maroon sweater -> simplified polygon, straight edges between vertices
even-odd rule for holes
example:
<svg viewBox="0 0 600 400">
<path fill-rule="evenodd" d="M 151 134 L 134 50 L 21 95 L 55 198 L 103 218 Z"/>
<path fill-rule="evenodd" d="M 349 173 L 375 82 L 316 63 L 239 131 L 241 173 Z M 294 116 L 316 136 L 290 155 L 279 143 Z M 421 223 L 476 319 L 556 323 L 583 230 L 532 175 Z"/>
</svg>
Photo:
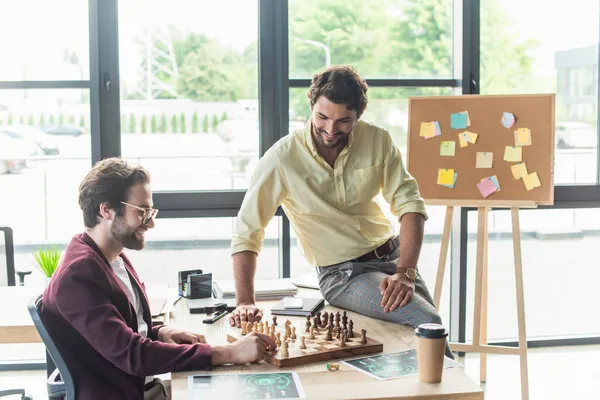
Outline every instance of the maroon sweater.
<svg viewBox="0 0 600 400">
<path fill-rule="evenodd" d="M 75 236 L 68 245 L 62 262 L 56 271 L 43 295 L 42 317 L 58 347 L 74 379 L 77 399 L 128 400 L 143 399 L 145 376 L 164 373 L 210 368 L 212 348 L 206 344 L 169 344 L 158 341 L 158 327 L 149 328 L 148 338 L 139 335 L 136 312 L 116 275 L 96 244 L 86 233 Z M 121 254 L 135 289 L 142 293 L 143 319 L 152 327 L 149 305 L 143 285 L 127 257 Z"/>
</svg>

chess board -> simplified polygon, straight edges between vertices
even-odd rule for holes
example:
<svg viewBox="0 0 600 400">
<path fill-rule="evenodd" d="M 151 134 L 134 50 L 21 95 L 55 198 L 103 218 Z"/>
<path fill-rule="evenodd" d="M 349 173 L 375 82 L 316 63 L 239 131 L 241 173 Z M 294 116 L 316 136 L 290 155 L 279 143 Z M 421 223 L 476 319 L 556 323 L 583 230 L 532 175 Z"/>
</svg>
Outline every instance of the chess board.
<svg viewBox="0 0 600 400">
<path fill-rule="evenodd" d="M 297 339 L 288 339 L 288 356 L 284 357 L 281 353 L 281 345 L 276 351 L 270 352 L 265 361 L 278 368 L 294 366 L 362 355 L 378 353 L 383 351 L 383 344 L 369 337 L 367 332 L 366 344 L 361 344 L 360 328 L 353 338 L 348 338 L 344 348 L 340 346 L 340 341 L 335 333 L 330 341 L 325 340 L 327 332 L 325 328 L 318 328 L 314 332 L 315 339 L 309 339 L 309 333 L 305 333 L 305 328 L 296 325 L 297 329 L 296 333 Z M 242 338 L 241 329 L 233 327 L 227 335 L 228 342 L 234 342 Z M 280 324 L 276 327 L 275 331 L 280 333 L 281 341 L 284 337 L 285 327 Z M 305 349 L 300 348 L 301 340 L 301 336 L 305 336 Z"/>
</svg>

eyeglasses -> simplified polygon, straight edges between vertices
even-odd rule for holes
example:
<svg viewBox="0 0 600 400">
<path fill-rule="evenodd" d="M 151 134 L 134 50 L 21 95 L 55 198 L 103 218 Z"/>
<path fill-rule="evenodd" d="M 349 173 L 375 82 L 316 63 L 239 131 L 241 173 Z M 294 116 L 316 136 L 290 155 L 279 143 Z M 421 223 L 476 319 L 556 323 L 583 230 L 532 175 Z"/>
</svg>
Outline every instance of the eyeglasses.
<svg viewBox="0 0 600 400">
<path fill-rule="evenodd" d="M 155 218 L 159 210 L 158 209 L 150 208 L 145 208 L 137 206 L 121 201 L 120 203 L 137 209 L 143 211 L 142 219 L 142 223 L 147 224 L 151 219 Z"/>
</svg>

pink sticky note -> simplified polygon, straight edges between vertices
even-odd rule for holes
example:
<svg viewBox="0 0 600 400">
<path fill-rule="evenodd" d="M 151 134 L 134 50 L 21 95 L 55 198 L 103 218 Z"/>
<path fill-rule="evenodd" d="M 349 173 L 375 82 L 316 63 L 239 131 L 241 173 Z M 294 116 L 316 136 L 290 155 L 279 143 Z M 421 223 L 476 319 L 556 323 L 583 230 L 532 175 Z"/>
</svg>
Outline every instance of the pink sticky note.
<svg viewBox="0 0 600 400">
<path fill-rule="evenodd" d="M 497 188 L 494 183 L 491 179 L 488 178 L 481 181 L 477 184 L 477 186 L 483 197 L 486 198 L 492 194 L 493 193 L 497 191 Z"/>
</svg>

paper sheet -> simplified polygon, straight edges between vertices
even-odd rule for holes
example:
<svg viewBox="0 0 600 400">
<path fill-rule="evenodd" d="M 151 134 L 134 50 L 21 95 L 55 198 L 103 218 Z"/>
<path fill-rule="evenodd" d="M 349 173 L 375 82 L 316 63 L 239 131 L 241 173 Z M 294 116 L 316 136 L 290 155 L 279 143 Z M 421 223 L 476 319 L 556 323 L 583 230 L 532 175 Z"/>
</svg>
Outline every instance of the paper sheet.
<svg viewBox="0 0 600 400">
<path fill-rule="evenodd" d="M 523 178 L 523 181 L 527 190 L 528 191 L 529 191 L 541 186 L 541 183 L 538 176 L 537 172 L 534 172 L 530 174 Z"/>
<path fill-rule="evenodd" d="M 529 128 L 519 128 L 518 130 L 514 131 L 515 142 L 515 146 L 528 146 L 532 144 L 531 136 L 531 132 Z"/>
<path fill-rule="evenodd" d="M 477 152 L 476 157 L 476 168 L 492 168 L 493 166 L 493 153 L 489 152 Z"/>
<path fill-rule="evenodd" d="M 494 182 L 491 178 L 485 178 L 476 185 L 483 197 L 486 198 L 498 190 Z"/>
<path fill-rule="evenodd" d="M 438 172 L 438 177 L 437 184 L 440 185 L 452 185 L 454 181 L 454 169 L 439 169 Z"/>
<path fill-rule="evenodd" d="M 455 156 L 456 141 L 442 141 L 440 145 L 440 156 Z"/>
<path fill-rule="evenodd" d="M 504 160 L 510 162 L 521 162 L 522 160 L 522 147 L 509 146 L 505 146 Z"/>
<path fill-rule="evenodd" d="M 514 114 L 513 114 L 509 112 L 503 112 L 503 115 L 501 119 L 501 123 L 505 128 L 509 128 L 513 127 L 516 122 L 516 118 L 515 118 Z"/>
<path fill-rule="evenodd" d="M 526 165 L 525 163 L 519 163 L 514 165 L 513 166 L 512 164 L 511 169 L 514 179 L 521 179 L 527 176 L 528 174 L 527 170 Z"/>
<path fill-rule="evenodd" d="M 432 122 L 421 122 L 420 131 L 420 136 L 425 138 L 432 137 L 434 133 L 435 128 L 435 124 Z"/>
<path fill-rule="evenodd" d="M 467 110 L 463 112 L 451 114 L 451 121 L 450 121 L 452 130 L 453 129 L 466 129 L 469 125 L 470 127 L 470 121 Z"/>
<path fill-rule="evenodd" d="M 441 185 L 452 189 L 453 189 L 456 183 L 457 178 L 458 174 L 459 173 L 455 172 L 452 184 L 445 184 Z"/>
</svg>

